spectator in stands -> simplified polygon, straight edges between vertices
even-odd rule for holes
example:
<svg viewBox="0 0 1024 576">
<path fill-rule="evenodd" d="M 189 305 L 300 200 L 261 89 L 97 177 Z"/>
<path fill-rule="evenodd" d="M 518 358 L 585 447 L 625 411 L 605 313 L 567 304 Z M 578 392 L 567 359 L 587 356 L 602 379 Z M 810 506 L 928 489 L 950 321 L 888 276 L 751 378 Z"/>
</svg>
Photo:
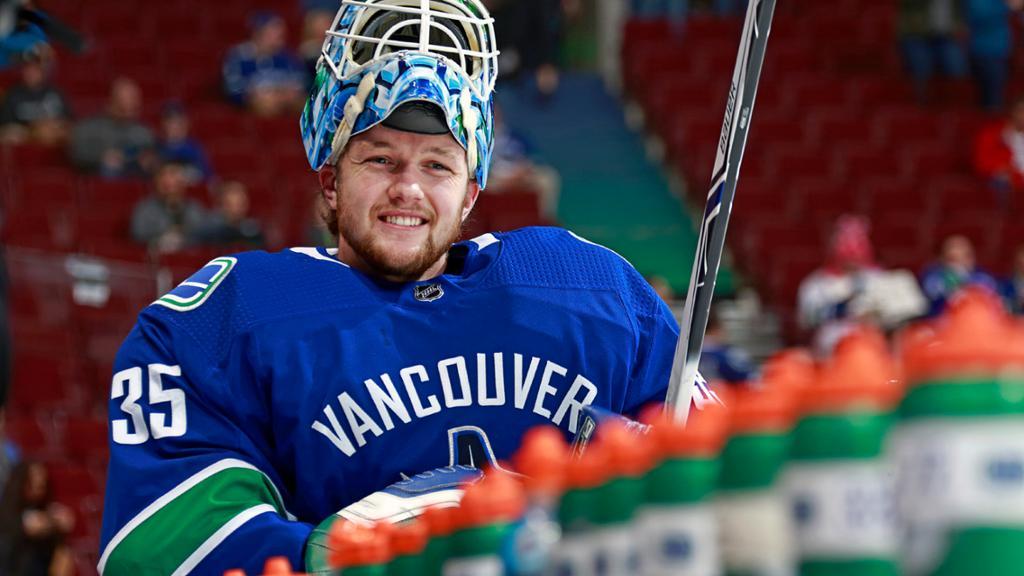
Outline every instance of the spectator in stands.
<svg viewBox="0 0 1024 576">
<path fill-rule="evenodd" d="M 315 66 L 321 54 L 323 43 L 324 31 L 331 27 L 336 10 L 337 0 L 329 10 L 315 9 L 307 11 L 304 17 L 303 34 L 299 49 L 299 54 L 302 59 L 308 80 L 315 76 Z"/>
<path fill-rule="evenodd" d="M 1012 10 L 1020 10 L 1024 5 L 1024 0 L 965 0 L 965 17 L 969 30 L 969 39 L 968 48 L 973 76 L 977 87 L 980 107 L 988 111 L 1000 111 L 1004 105 L 1005 89 L 1009 73 L 1009 62 L 1013 45 L 1010 18 Z"/>
<path fill-rule="evenodd" d="M 925 270 L 921 282 L 924 292 L 929 301 L 929 316 L 938 315 L 944 310 L 946 303 L 957 291 L 968 285 L 977 285 L 988 289 L 995 293 L 998 285 L 989 274 L 977 267 L 973 246 L 968 238 L 960 235 L 954 235 L 945 239 L 941 246 L 939 261 Z"/>
<path fill-rule="evenodd" d="M 866 221 L 863 217 L 843 216 L 837 220 L 829 243 L 828 258 L 824 266 L 816 270 L 801 282 L 798 292 L 798 322 L 801 328 L 813 332 L 814 350 L 822 357 L 827 356 L 836 344 L 851 330 L 864 323 L 875 325 L 882 329 L 891 330 L 925 312 L 926 304 L 912 275 L 904 271 L 884 271 L 875 263 Z"/>
<path fill-rule="evenodd" d="M 218 189 L 219 209 L 209 214 L 201 235 L 202 241 L 209 244 L 237 246 L 241 245 L 252 248 L 263 247 L 264 237 L 260 222 L 249 216 L 250 201 L 245 184 L 235 181 L 226 181 Z"/>
<path fill-rule="evenodd" d="M 961 0 L 900 0 L 898 29 L 905 66 L 911 76 L 919 102 L 926 103 L 930 100 L 929 87 L 930 81 L 937 73 L 952 78 L 961 78 L 967 74 L 966 58 L 957 37 L 963 27 L 962 13 L 959 4 Z"/>
<path fill-rule="evenodd" d="M 1024 190 L 1024 97 L 1017 97 L 1013 102 L 1006 118 L 982 128 L 975 139 L 973 155 L 973 162 L 976 173 L 987 181 L 1004 206 L 1008 203 L 1014 190 Z"/>
<path fill-rule="evenodd" d="M 69 104 L 61 91 L 52 84 L 53 57 L 52 50 L 45 48 L 35 52 L 21 65 L 21 81 L 8 89 L 0 106 L 0 140 L 10 143 L 34 142 L 46 146 L 58 145 L 66 139 L 68 124 L 72 114 Z"/>
<path fill-rule="evenodd" d="M 11 477 L 14 469 L 21 460 L 21 453 L 17 444 L 7 435 L 6 416 L 6 409 L 4 405 L 0 407 L 0 494 L 3 494 L 7 484 Z"/>
<path fill-rule="evenodd" d="M 576 6 L 576 2 L 553 0 L 496 0 L 489 3 L 492 7 L 491 11 L 495 18 L 496 35 L 499 40 L 501 53 L 499 65 L 503 78 L 512 79 L 517 78 L 524 72 L 532 75 L 538 92 L 546 99 L 557 91 L 561 79 L 558 64 L 565 23 L 563 7 Z"/>
<path fill-rule="evenodd" d="M 799 324 L 803 329 L 813 331 L 815 348 L 821 353 L 826 353 L 858 322 L 851 318 L 850 303 L 857 297 L 864 282 L 864 277 L 874 273 L 877 269 L 868 233 L 868 222 L 862 218 L 843 215 L 837 222 L 830 239 L 828 260 L 824 266 L 816 270 L 801 282 L 798 290 L 797 311 Z"/>
<path fill-rule="evenodd" d="M 74 515 L 67 507 L 52 500 L 51 488 L 46 467 L 40 462 L 23 462 L 15 467 L 0 500 L 0 573 L 10 576 L 66 576 L 74 573 L 70 553 L 63 541 L 74 527 Z"/>
<path fill-rule="evenodd" d="M 715 305 L 711 308 L 698 370 L 709 382 L 718 381 L 734 384 L 748 381 L 755 372 L 755 366 L 749 355 L 741 349 L 729 343 L 724 326 L 722 322 L 720 306 Z"/>
<path fill-rule="evenodd" d="M 1017 247 L 1014 257 L 1013 266 L 1010 276 L 1002 283 L 1000 291 L 1006 303 L 1007 307 L 1013 314 L 1020 315 L 1024 315 L 1024 245 Z"/>
<path fill-rule="evenodd" d="M 196 201 L 186 196 L 187 184 L 184 166 L 169 161 L 161 165 L 153 176 L 153 193 L 135 206 L 131 222 L 132 237 L 138 242 L 146 244 L 160 252 L 172 252 L 177 251 L 198 241 L 207 217 L 204 208 Z"/>
<path fill-rule="evenodd" d="M 261 11 L 254 14 L 250 19 L 252 35 L 250 40 L 231 49 L 226 58 L 223 68 L 224 87 L 230 100 L 236 104 L 247 107 L 257 115 L 271 116 L 300 109 L 305 101 L 305 91 L 306 76 L 300 59 L 286 47 L 286 27 L 282 18 L 271 12 Z"/>
<path fill-rule="evenodd" d="M 190 126 L 188 117 L 183 106 L 177 102 L 171 102 L 163 107 L 160 137 L 157 148 L 157 153 L 160 161 L 177 163 L 185 168 L 185 177 L 189 184 L 195 184 L 209 181 L 212 177 L 212 171 L 206 154 L 200 143 L 189 135 Z"/>
<path fill-rule="evenodd" d="M 142 94 L 138 85 L 130 79 L 122 77 L 113 80 L 107 110 L 103 113 L 80 121 L 74 128 L 71 135 L 70 150 L 72 161 L 82 170 L 112 178 L 142 176 L 146 173 L 147 154 L 151 152 L 155 144 L 154 134 L 139 120 L 142 107 Z"/>
</svg>

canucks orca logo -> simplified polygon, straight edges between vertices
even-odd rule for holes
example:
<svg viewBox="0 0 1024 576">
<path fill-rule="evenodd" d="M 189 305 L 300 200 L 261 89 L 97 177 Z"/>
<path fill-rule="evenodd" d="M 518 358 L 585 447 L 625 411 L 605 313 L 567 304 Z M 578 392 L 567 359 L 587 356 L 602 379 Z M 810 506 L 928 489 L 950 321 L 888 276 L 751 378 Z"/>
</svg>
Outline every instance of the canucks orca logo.
<svg viewBox="0 0 1024 576">
<path fill-rule="evenodd" d="M 206 301 L 229 274 L 237 262 L 235 257 L 221 257 L 213 260 L 167 294 L 153 303 L 181 312 L 189 311 L 199 307 Z"/>
</svg>

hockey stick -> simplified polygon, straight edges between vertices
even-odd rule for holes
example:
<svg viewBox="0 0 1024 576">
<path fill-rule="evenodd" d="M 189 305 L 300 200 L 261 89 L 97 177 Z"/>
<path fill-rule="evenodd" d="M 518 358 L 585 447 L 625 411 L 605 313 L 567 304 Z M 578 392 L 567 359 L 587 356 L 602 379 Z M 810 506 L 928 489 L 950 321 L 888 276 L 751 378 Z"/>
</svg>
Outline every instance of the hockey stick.
<svg viewBox="0 0 1024 576">
<path fill-rule="evenodd" d="M 739 171 L 746 143 L 776 0 L 749 0 L 742 36 L 729 94 L 713 172 L 712 184 L 706 202 L 689 286 L 666 399 L 666 409 L 678 422 L 686 423 L 691 403 L 704 400 L 694 396 L 695 381 L 717 275 L 723 251 L 728 220 L 731 213 Z"/>
</svg>

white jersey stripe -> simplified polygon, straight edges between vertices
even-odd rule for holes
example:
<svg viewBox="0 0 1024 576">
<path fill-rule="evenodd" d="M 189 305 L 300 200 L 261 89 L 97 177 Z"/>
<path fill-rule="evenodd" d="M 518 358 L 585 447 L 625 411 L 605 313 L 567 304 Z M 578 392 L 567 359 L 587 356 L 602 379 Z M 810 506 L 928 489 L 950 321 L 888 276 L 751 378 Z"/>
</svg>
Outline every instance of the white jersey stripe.
<svg viewBox="0 0 1024 576">
<path fill-rule="evenodd" d="M 221 543 L 240 527 L 253 518 L 264 513 L 276 513 L 276 509 L 268 504 L 261 504 L 241 512 L 220 528 L 205 541 L 173 572 L 171 576 L 183 576 L 191 573 L 202 560 L 207 556 Z"/>
</svg>

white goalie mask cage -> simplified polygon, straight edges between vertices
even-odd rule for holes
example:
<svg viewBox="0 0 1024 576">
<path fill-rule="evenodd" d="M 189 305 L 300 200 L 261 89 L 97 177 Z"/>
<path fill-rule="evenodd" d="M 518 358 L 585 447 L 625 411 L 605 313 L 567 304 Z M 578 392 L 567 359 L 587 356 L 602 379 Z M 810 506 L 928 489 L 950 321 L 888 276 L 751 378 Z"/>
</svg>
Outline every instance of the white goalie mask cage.
<svg viewBox="0 0 1024 576">
<path fill-rule="evenodd" d="M 452 61 L 471 83 L 478 98 L 484 99 L 492 93 L 497 76 L 497 51 L 494 41 L 493 19 L 479 0 L 342 0 L 342 6 L 328 32 L 322 53 L 338 79 L 345 80 L 359 73 L 367 66 L 387 55 L 401 51 L 414 51 L 442 56 Z"/>
<path fill-rule="evenodd" d="M 416 100 L 434 103 L 444 111 L 451 133 L 467 151 L 470 168 L 482 186 L 485 181 L 493 145 L 492 95 L 498 71 L 493 19 L 479 0 L 342 0 L 340 8 L 326 36 L 312 92 L 301 122 L 304 142 L 311 165 L 315 170 L 337 158 L 350 138 L 375 126 L 402 104 Z"/>
</svg>

